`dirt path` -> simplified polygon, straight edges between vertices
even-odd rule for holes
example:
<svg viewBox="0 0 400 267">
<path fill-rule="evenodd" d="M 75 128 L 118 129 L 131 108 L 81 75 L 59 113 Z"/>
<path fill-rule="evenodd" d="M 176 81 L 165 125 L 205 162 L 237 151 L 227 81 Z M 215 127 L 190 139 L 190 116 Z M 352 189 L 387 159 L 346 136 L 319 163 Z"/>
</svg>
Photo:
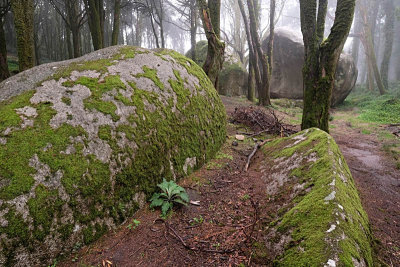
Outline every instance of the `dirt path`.
<svg viewBox="0 0 400 267">
<path fill-rule="evenodd" d="M 167 266 L 239 266 L 258 266 L 262 264 L 272 266 L 273 255 L 267 255 L 261 246 L 263 238 L 261 228 L 273 220 L 269 215 L 277 212 L 280 203 L 274 203 L 266 200 L 260 175 L 251 168 L 247 173 L 241 172 L 245 162 L 253 147 L 253 143 L 241 143 L 237 146 L 231 146 L 231 139 L 222 149 L 217 158 L 209 163 L 198 172 L 180 182 L 187 189 L 191 199 L 200 201 L 200 206 L 191 205 L 186 208 L 176 211 L 166 220 L 161 220 L 159 211 L 141 210 L 134 217 L 141 222 L 135 227 L 129 221 L 114 232 L 110 233 L 91 245 L 78 249 L 68 258 L 57 266 Z M 336 121 L 332 134 L 343 152 L 358 187 L 364 207 L 370 219 L 375 236 L 380 241 L 380 258 L 391 266 L 400 266 L 400 171 L 396 169 L 381 150 L 381 146 L 376 137 L 363 134 L 348 126 L 345 121 Z M 242 99 L 222 97 L 228 113 L 232 113 L 236 107 L 250 104 Z M 239 130 L 229 124 L 228 134 L 233 135 Z M 254 167 L 260 160 L 257 155 L 254 159 Z"/>
<path fill-rule="evenodd" d="M 332 129 L 331 133 L 339 146 L 348 164 L 359 191 L 363 206 L 369 217 L 373 232 L 378 243 L 379 253 L 379 257 L 385 261 L 389 266 L 400 266 L 400 170 L 396 169 L 394 162 L 382 150 L 382 143 L 378 141 L 377 137 L 373 134 L 369 135 L 363 134 L 351 127 L 344 121 L 337 121 L 333 123 L 338 127 Z"/>
</svg>

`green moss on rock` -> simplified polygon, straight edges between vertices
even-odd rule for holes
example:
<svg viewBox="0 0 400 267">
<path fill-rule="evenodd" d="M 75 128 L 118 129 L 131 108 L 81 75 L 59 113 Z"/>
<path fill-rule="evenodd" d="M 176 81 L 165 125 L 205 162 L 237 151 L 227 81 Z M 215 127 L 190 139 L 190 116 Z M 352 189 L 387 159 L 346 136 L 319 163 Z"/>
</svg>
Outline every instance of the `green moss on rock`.
<svg viewBox="0 0 400 267">
<path fill-rule="evenodd" d="M 139 208 L 163 178 L 178 179 L 199 167 L 213 157 L 225 140 L 225 111 L 221 101 L 208 78 L 197 64 L 174 51 L 166 50 L 153 51 L 132 47 L 123 47 L 115 54 L 100 60 L 77 62 L 63 65 L 58 72 L 20 95 L 0 103 L 0 215 L 0 232 L 4 246 L 0 250 L 0 265 L 40 265 L 47 264 L 60 253 L 67 251 L 77 243 L 89 243 L 97 239 L 106 231 L 122 222 Z M 17 258 L 14 251 L 29 249 L 27 258 Z M 147 86 L 149 80 L 155 86 Z"/>
<path fill-rule="evenodd" d="M 289 180 L 298 179 L 298 184 L 304 193 L 300 194 L 293 193 L 292 206 L 280 216 L 278 220 L 273 226 L 277 233 L 277 244 L 281 240 L 286 240 L 283 250 L 274 262 L 275 266 L 328 266 L 329 262 L 335 262 L 336 266 L 353 266 L 359 264 L 359 266 L 373 266 L 373 262 L 371 246 L 371 234 L 367 215 L 363 209 L 352 177 L 344 158 L 332 137 L 323 131 L 313 128 L 299 133 L 291 137 L 280 139 L 272 142 L 263 148 L 264 152 L 273 160 L 269 163 L 279 166 L 280 170 L 272 169 L 270 177 L 282 177 L 282 173 L 286 173 L 284 177 Z"/>
</svg>

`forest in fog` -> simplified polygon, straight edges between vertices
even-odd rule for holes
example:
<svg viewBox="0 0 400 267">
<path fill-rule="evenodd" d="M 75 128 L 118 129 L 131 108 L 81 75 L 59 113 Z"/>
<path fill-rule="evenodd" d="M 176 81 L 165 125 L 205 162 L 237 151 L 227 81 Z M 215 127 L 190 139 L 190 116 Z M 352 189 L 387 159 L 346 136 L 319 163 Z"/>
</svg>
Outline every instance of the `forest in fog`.
<svg viewBox="0 0 400 267">
<path fill-rule="evenodd" d="M 16 27 L 14 22 L 15 12 L 21 12 L 25 20 L 23 24 L 26 29 L 20 29 L 31 33 L 30 38 L 25 38 L 24 42 L 32 42 L 34 47 L 34 65 L 74 58 L 108 46 L 120 44 L 131 45 L 149 48 L 169 48 L 185 54 L 197 41 L 206 39 L 198 12 L 196 0 L 94 0 L 95 6 L 91 6 L 89 0 L 41 0 L 21 1 L 21 6 L 11 9 L 11 0 L 0 0 L 1 27 L 0 34 L 2 58 L 5 50 L 11 62 L 10 71 L 14 73 L 19 70 L 16 65 L 17 51 Z M 398 0 L 358 0 L 350 34 L 343 51 L 351 54 L 359 69 L 358 82 L 373 87 L 374 81 L 377 87 L 382 90 L 381 83 L 386 88 L 389 81 L 400 80 L 400 13 Z M 221 38 L 226 44 L 228 50 L 239 59 L 244 66 L 248 65 L 248 48 L 243 20 L 237 0 L 221 0 Z M 287 27 L 300 32 L 299 2 L 295 0 L 276 0 L 275 27 Z M 269 23 L 270 1 L 254 1 L 258 20 L 258 31 L 262 39 L 269 31 Z M 325 29 L 327 34 L 334 21 L 336 1 L 329 0 Z M 9 75 L 3 65 L 1 80 Z M 92 13 L 88 8 L 92 8 L 96 11 Z"/>
<path fill-rule="evenodd" d="M 400 0 L 0 0 L 0 266 L 271 266 L 400 266 Z"/>
</svg>

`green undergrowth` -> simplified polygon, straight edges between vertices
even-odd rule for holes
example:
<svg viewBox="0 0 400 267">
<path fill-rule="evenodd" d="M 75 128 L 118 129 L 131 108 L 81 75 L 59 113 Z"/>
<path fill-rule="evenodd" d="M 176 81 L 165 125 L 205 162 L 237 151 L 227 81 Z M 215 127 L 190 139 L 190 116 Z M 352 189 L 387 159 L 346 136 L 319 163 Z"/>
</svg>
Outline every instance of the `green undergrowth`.
<svg viewBox="0 0 400 267">
<path fill-rule="evenodd" d="M 280 99 L 271 99 L 272 108 L 288 115 L 287 121 L 288 123 L 296 125 L 301 124 L 303 108 L 303 105 L 302 100 L 297 100 L 282 98 L 278 98 Z"/>
<path fill-rule="evenodd" d="M 17 58 L 12 57 L 8 56 L 7 59 L 8 68 L 10 72 L 18 72 L 19 70 L 19 66 Z"/>
<path fill-rule="evenodd" d="M 347 98 L 343 104 L 339 106 L 339 110 L 347 110 L 350 108 L 358 108 L 360 113 L 359 118 L 364 121 L 369 122 L 373 122 L 381 124 L 400 123 L 400 84 L 396 83 L 391 84 L 387 94 L 383 95 L 379 95 L 378 92 L 371 92 L 367 90 L 364 86 L 357 86 Z"/>
<path fill-rule="evenodd" d="M 3 247 L 7 258 L 6 265 L 13 265 L 14 253 L 15 248 L 22 244 L 30 250 L 47 238 L 53 229 L 58 232 L 63 240 L 67 240 L 71 237 L 75 223 L 82 227 L 82 242 L 86 244 L 94 241 L 109 229 L 103 219 L 111 217 L 116 224 L 120 224 L 138 209 L 138 204 L 132 201 L 137 193 L 142 192 L 148 197 L 154 192 L 157 183 L 161 182 L 161 176 L 168 179 L 179 178 L 185 175 L 183 166 L 188 158 L 196 157 L 196 165 L 187 167 L 187 174 L 213 158 L 225 140 L 225 129 L 226 117 L 224 108 L 212 84 L 203 71 L 198 65 L 176 52 L 168 50 L 161 50 L 158 55 L 162 57 L 168 55 L 190 73 L 198 77 L 197 93 L 192 94 L 178 71 L 174 71 L 175 77 L 170 79 L 169 83 L 176 95 L 176 106 L 172 96 L 163 101 L 158 93 L 146 88 L 138 88 L 133 80 L 127 82 L 134 91 L 132 96 L 128 98 L 121 93 L 128 88 L 117 75 L 107 75 L 107 66 L 115 64 L 115 60 L 134 57 L 138 53 L 149 53 L 133 47 L 121 48 L 118 54 L 108 59 L 74 63 L 62 69 L 49 79 L 67 79 L 63 84 L 66 88 L 81 84 L 91 90 L 91 96 L 83 100 L 86 110 L 96 110 L 110 116 L 116 124 L 99 126 L 98 137 L 109 144 L 112 150 L 111 158 L 122 170 L 111 179 L 110 164 L 99 161 L 94 155 L 85 153 L 85 149 L 89 144 L 88 135 L 83 128 L 65 123 L 54 130 L 48 123 L 57 114 L 50 102 L 35 104 L 29 102 L 36 90 L 28 91 L 0 104 L 0 137 L 5 138 L 7 143 L 0 145 L 0 199 L 7 201 L 33 191 L 35 197 L 28 199 L 29 216 L 33 218 L 33 224 L 29 227 L 16 210 L 5 202 L 0 207 L 0 212 L 7 210 L 4 216 L 8 221 L 8 225 L 0 228 L 0 233 L 15 238 Z M 29 163 L 36 154 L 40 162 L 49 166 L 51 174 L 43 179 L 47 182 L 57 176 L 57 171 L 61 170 L 62 176 L 59 181 L 68 195 L 68 200 L 63 199 L 58 191 L 42 182 L 34 188 L 34 176 L 37 172 Z M 22 120 L 14 109 L 30 106 L 37 110 L 38 116 L 32 119 L 34 126 L 19 130 Z M 136 111 L 123 122 L 116 113 L 117 107 L 110 101 L 103 100 L 106 94 L 110 96 L 111 91 L 116 92 L 113 99 L 127 106 L 134 106 Z M 71 71 L 95 70 L 105 75 L 103 79 L 81 77 L 74 81 L 69 78 Z M 149 79 L 162 90 L 163 86 L 157 76 L 157 71 L 143 66 L 144 75 L 140 77 Z M 66 204 L 72 212 L 72 222 L 62 222 L 63 208 Z M 131 146 L 118 145 L 123 136 L 136 145 L 135 151 Z M 71 99 L 66 95 L 60 100 L 67 105 L 71 105 Z M 14 129 L 4 137 L 2 133 L 8 128 Z M 74 151 L 71 155 L 65 152 L 70 145 Z M 73 142 L 73 137 L 80 137 L 82 142 Z M 155 111 L 148 107 L 147 103 L 156 106 Z M 172 113 L 174 105 L 178 111 Z"/>
<path fill-rule="evenodd" d="M 291 137 L 278 139 L 266 145 L 263 150 L 269 158 L 288 158 L 294 155 L 318 158 L 315 162 L 305 160 L 299 167 L 291 171 L 290 175 L 299 178 L 299 183 L 303 183 L 305 188 L 312 189 L 307 194 L 299 195 L 293 199 L 294 207 L 282 215 L 276 224 L 276 231 L 282 235 L 289 235 L 292 240 L 284 247 L 284 253 L 275 260 L 275 266 L 323 266 L 337 254 L 340 259 L 336 266 L 353 266 L 352 258 L 365 260 L 367 266 L 373 266 L 373 261 L 371 247 L 371 235 L 367 216 L 361 205 L 358 193 L 347 165 L 338 147 L 330 136 L 324 132 L 316 129 L 310 129 L 307 133 L 303 131 Z M 294 136 L 305 135 L 305 140 L 293 145 L 295 141 Z M 329 201 L 324 200 L 332 191 L 336 192 L 334 199 Z M 337 228 L 331 232 L 327 233 L 333 223 Z M 341 179 L 340 175 L 346 178 L 346 183 Z M 344 213 L 345 219 L 338 215 Z M 342 205 L 343 211 L 338 205 Z M 335 185 L 331 184 L 334 179 Z"/>
</svg>

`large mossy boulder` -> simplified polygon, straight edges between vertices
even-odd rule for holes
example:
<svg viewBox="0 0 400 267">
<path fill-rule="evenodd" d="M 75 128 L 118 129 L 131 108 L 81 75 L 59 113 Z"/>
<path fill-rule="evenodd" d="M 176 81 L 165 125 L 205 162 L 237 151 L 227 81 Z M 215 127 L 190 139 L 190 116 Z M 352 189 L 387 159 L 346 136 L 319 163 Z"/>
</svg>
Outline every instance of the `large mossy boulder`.
<svg viewBox="0 0 400 267">
<path fill-rule="evenodd" d="M 219 86 L 218 90 L 221 95 L 234 96 L 247 95 L 248 74 L 246 70 L 242 65 L 240 61 L 228 47 L 225 49 L 224 62 L 223 67 L 219 76 Z M 208 42 L 203 40 L 196 43 L 196 58 L 195 62 L 202 67 L 206 59 L 208 46 Z M 184 56 L 191 58 L 191 49 Z"/>
<path fill-rule="evenodd" d="M 225 62 L 223 68 L 219 76 L 219 92 L 221 95 L 232 96 L 241 96 L 247 94 L 248 74 L 246 70 L 238 63 L 229 63 Z"/>
<path fill-rule="evenodd" d="M 218 151 L 225 139 L 225 111 L 221 101 L 212 84 L 199 66 L 180 54 L 170 50 L 148 50 L 140 48 L 119 46 L 107 48 L 74 60 L 42 65 L 16 75 L 0 84 L 0 266 L 36 266 L 48 264 L 60 254 L 67 253 L 74 247 L 92 242 L 108 230 L 120 224 L 140 207 L 162 179 L 178 179 L 202 165 Z"/>
<path fill-rule="evenodd" d="M 265 189 L 270 201 L 270 206 L 277 206 L 278 210 L 277 214 L 268 214 L 274 219 L 266 229 L 268 234 L 265 240 L 265 246 L 268 252 L 272 254 L 271 258 L 275 259 L 274 266 L 373 266 L 371 243 L 372 239 L 367 215 L 363 209 L 351 174 L 343 156 L 333 138 L 328 134 L 316 128 L 312 128 L 298 133 L 290 137 L 278 139 L 263 147 L 266 159 L 260 166 L 262 177 L 266 184 Z"/>
<path fill-rule="evenodd" d="M 275 33 L 273 55 L 274 64 L 273 67 L 270 91 L 273 98 L 303 99 L 303 86 L 302 69 L 304 62 L 304 47 L 301 32 L 295 32 L 286 28 L 276 28 Z M 357 79 L 358 71 L 352 58 L 349 54 L 342 53 L 339 60 L 336 72 L 335 83 L 332 93 L 331 105 L 334 106 L 342 103 L 354 87 Z M 267 51 L 269 36 L 264 39 L 262 46 L 263 51 Z"/>
</svg>

